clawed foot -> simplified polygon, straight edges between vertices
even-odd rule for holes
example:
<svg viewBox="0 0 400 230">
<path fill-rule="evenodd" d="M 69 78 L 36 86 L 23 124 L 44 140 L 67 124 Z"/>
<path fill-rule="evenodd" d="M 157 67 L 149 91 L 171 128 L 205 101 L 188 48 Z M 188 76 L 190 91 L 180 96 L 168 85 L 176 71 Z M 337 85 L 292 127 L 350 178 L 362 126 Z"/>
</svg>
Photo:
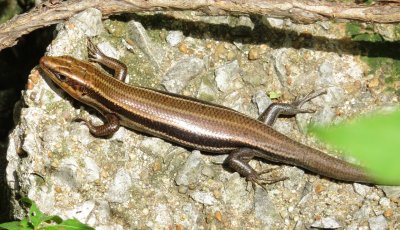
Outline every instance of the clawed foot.
<svg viewBox="0 0 400 230">
<path fill-rule="evenodd" d="M 110 57 L 106 55 L 94 44 L 90 38 L 89 37 L 87 43 L 88 53 L 88 57 L 90 61 L 99 63 L 100 64 L 105 66 L 114 71 L 113 77 L 123 82 L 125 82 L 126 77 L 127 73 L 127 66 L 118 60 Z"/>
<path fill-rule="evenodd" d="M 288 179 L 288 177 L 272 178 L 261 178 L 261 175 L 269 173 L 279 168 L 270 168 L 257 173 L 258 174 L 252 174 L 248 176 L 247 176 L 246 180 L 250 182 L 251 182 L 253 190 L 255 191 L 256 187 L 256 185 L 258 185 L 264 189 L 266 192 L 267 190 L 266 185 L 273 184 Z"/>
<path fill-rule="evenodd" d="M 87 119 L 86 119 L 82 116 L 78 116 L 74 118 L 73 117 L 72 122 L 81 122 L 88 123 Z"/>
<path fill-rule="evenodd" d="M 86 125 L 89 129 L 90 132 L 92 128 L 96 126 L 93 123 L 82 116 L 78 116 L 74 118 L 73 117 L 72 122 L 84 123 L 82 124 Z"/>
<path fill-rule="evenodd" d="M 310 109 L 303 109 L 301 108 L 303 104 L 309 101 L 314 98 L 326 93 L 326 90 L 322 90 L 318 91 L 312 92 L 303 97 L 296 100 L 292 103 L 288 104 L 289 103 L 273 103 L 260 115 L 258 119 L 261 121 L 265 122 L 267 125 L 272 126 L 279 115 L 293 116 L 299 113 L 311 113 L 315 112 L 314 110 Z"/>
<path fill-rule="evenodd" d="M 303 97 L 296 99 L 291 105 L 296 112 L 297 113 L 314 113 L 315 111 L 316 110 L 308 109 L 302 109 L 300 108 L 304 105 L 303 104 L 319 96 L 327 93 L 327 92 L 324 88 L 323 90 L 315 91 L 313 91 L 309 93 Z"/>
<path fill-rule="evenodd" d="M 94 44 L 90 38 L 88 38 L 87 46 L 88 50 L 88 57 L 90 61 L 97 62 L 103 58 L 105 56 L 99 48 L 95 45 Z"/>
<path fill-rule="evenodd" d="M 73 121 L 78 122 L 84 122 L 87 127 L 88 127 L 91 134 L 97 137 L 108 137 L 115 133 L 119 128 L 120 126 L 119 119 L 116 114 L 111 113 L 107 113 L 109 114 L 104 114 L 104 119 L 105 117 L 104 124 L 102 125 L 95 125 L 83 118 L 79 116 L 73 119 Z"/>
</svg>

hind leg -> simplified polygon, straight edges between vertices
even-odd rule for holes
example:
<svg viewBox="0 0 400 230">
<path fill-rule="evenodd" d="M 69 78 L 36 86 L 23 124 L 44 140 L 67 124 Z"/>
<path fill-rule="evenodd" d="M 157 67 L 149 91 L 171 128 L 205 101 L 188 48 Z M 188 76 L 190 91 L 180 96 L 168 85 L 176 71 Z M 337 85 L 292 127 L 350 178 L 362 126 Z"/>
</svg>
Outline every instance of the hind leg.
<svg viewBox="0 0 400 230">
<path fill-rule="evenodd" d="M 286 177 L 281 178 L 269 179 L 259 177 L 263 174 L 269 173 L 275 169 L 270 169 L 259 172 L 255 171 L 249 164 L 249 161 L 260 154 L 260 152 L 256 150 L 248 148 L 238 148 L 240 149 L 233 150 L 225 160 L 224 164 L 228 165 L 230 168 L 237 172 L 242 176 L 246 178 L 246 180 L 251 182 L 254 190 L 257 184 L 266 189 L 265 185 L 275 183 L 287 179 Z"/>
<path fill-rule="evenodd" d="M 306 109 L 301 109 L 301 106 L 308 101 L 314 98 L 326 93 L 325 89 L 317 92 L 312 92 L 305 96 L 289 104 L 287 103 L 273 103 L 259 116 L 258 120 L 262 121 L 267 124 L 267 125 L 272 126 L 277 118 L 281 115 L 293 116 L 299 113 L 312 113 L 316 111 L 312 110 Z"/>
</svg>

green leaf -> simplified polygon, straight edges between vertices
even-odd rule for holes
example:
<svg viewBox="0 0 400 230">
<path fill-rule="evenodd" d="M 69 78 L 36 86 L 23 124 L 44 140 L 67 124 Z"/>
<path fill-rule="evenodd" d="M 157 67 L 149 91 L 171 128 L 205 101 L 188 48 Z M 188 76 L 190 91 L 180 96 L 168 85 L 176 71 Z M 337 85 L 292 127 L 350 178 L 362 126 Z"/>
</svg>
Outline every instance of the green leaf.
<svg viewBox="0 0 400 230">
<path fill-rule="evenodd" d="M 54 222 L 58 224 L 62 223 L 62 221 L 63 221 L 61 217 L 55 215 L 51 216 L 49 216 L 45 215 L 44 217 L 43 215 L 42 222 L 50 222 L 50 221 Z"/>
<path fill-rule="evenodd" d="M 33 201 L 29 211 L 29 217 L 30 221 L 34 227 L 36 229 L 43 221 L 43 220 L 46 216 L 42 213 L 34 202 Z"/>
<path fill-rule="evenodd" d="M 27 229 L 28 230 L 32 230 L 33 228 L 29 226 L 28 222 L 26 221 L 14 221 L 12 222 L 4 223 L 0 224 L 0 229 L 15 230 L 23 230 Z"/>
<path fill-rule="evenodd" d="M 49 216 L 40 211 L 35 202 L 26 197 L 25 197 L 21 199 L 22 202 L 29 206 L 30 206 L 29 212 L 29 216 L 28 217 L 30 221 L 34 228 L 35 229 L 39 228 L 39 225 L 40 227 L 42 223 L 47 222 L 45 223 L 54 222 L 58 224 L 62 223 L 63 220 L 58 216 Z"/>
<path fill-rule="evenodd" d="M 280 97 L 281 95 L 282 97 L 282 93 L 278 91 L 270 91 L 268 95 L 270 99 L 276 99 Z"/>
<path fill-rule="evenodd" d="M 94 228 L 88 226 L 82 223 L 75 219 L 71 219 L 63 221 L 60 217 L 55 215 L 49 216 L 41 212 L 33 201 L 26 197 L 21 198 L 21 202 L 29 207 L 29 214 L 28 219 L 22 219 L 21 221 L 17 221 L 6 223 L 0 224 L 0 229 L 15 230 L 30 230 L 34 229 L 41 230 L 85 230 L 94 230 Z"/>
<path fill-rule="evenodd" d="M 47 226 L 40 229 L 47 230 L 57 230 L 61 229 L 66 230 L 94 230 L 94 228 L 88 226 L 80 222 L 76 219 L 68 219 L 59 224 L 51 226 Z"/>
<path fill-rule="evenodd" d="M 378 183 L 387 184 L 393 184 L 400 185 L 400 110 L 389 114 L 376 114 L 372 116 L 361 118 L 355 121 L 351 121 L 337 126 L 327 127 L 311 127 L 310 131 L 314 133 L 318 137 L 330 144 L 360 160 L 364 166 L 368 169 L 372 176 Z"/>
<path fill-rule="evenodd" d="M 28 208 L 29 206 L 30 208 L 33 203 L 33 201 L 27 197 L 23 197 L 19 200 L 28 206 Z"/>
</svg>

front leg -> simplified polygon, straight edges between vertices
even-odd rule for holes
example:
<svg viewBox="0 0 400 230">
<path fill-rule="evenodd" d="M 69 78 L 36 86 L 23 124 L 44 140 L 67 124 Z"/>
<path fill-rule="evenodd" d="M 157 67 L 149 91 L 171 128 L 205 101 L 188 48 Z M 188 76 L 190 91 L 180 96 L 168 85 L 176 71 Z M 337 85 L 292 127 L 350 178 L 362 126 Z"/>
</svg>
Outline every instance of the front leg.
<svg viewBox="0 0 400 230">
<path fill-rule="evenodd" d="M 99 126 L 94 125 L 90 122 L 82 118 L 76 118 L 75 121 L 83 121 L 89 129 L 90 132 L 93 136 L 98 137 L 106 137 L 110 136 L 116 132 L 119 128 L 120 126 L 119 119 L 117 115 L 112 113 L 108 113 L 104 115 L 105 120 L 103 125 L 97 125 Z"/>
<path fill-rule="evenodd" d="M 248 148 L 239 148 L 232 151 L 226 159 L 225 158 L 224 164 L 228 166 L 232 169 L 237 172 L 242 176 L 246 178 L 246 180 L 251 182 L 254 190 L 256 184 L 260 185 L 262 188 L 266 189 L 264 184 L 270 184 L 278 182 L 287 179 L 286 177 L 281 178 L 269 179 L 265 179 L 260 177 L 260 175 L 267 173 L 273 170 L 270 169 L 260 172 L 255 171 L 249 164 L 249 161 L 258 155 L 261 155 L 256 150 Z"/>
<path fill-rule="evenodd" d="M 116 59 L 107 56 L 95 45 L 93 43 L 91 39 L 88 39 L 88 44 L 87 42 L 89 60 L 95 62 L 99 63 L 113 70 L 114 72 L 114 78 L 115 78 L 121 81 L 125 82 L 126 77 L 127 73 L 127 68 L 125 64 Z"/>
<path fill-rule="evenodd" d="M 314 98 L 326 93 L 326 92 L 327 91 L 323 90 L 321 91 L 313 92 L 299 99 L 290 104 L 284 103 L 273 103 L 259 116 L 258 120 L 262 121 L 268 125 L 271 126 L 273 125 L 279 115 L 282 115 L 293 116 L 299 113 L 310 113 L 314 112 L 313 110 L 301 109 L 301 106 L 306 102 Z"/>
</svg>

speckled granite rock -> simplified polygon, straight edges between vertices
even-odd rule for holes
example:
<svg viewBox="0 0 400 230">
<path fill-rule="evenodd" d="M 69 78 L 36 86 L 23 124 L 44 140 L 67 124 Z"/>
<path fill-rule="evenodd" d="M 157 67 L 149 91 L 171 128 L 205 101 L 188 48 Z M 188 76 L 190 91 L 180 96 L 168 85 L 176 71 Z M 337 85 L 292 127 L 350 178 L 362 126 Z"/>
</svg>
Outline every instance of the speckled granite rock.
<svg viewBox="0 0 400 230">
<path fill-rule="evenodd" d="M 283 166 L 270 176 L 289 176 L 288 180 L 267 186 L 267 192 L 258 187 L 254 192 L 245 179 L 221 166 L 224 156 L 205 155 L 196 150 L 192 151 L 156 138 L 147 136 L 122 128 L 109 139 L 102 139 L 91 136 L 86 126 L 72 120 L 79 115 L 100 123 L 97 113 L 75 101 L 52 84 L 35 68 L 30 76 L 27 89 L 23 94 L 17 126 L 11 134 L 8 152 L 7 182 L 12 189 L 12 199 L 15 217 L 21 217 L 24 212 L 15 199 L 20 195 L 29 197 L 37 202 L 42 211 L 66 218 L 76 218 L 99 229 L 164 229 L 169 228 L 204 229 L 303 229 L 311 226 L 322 228 L 336 227 L 363 228 L 400 228 L 400 210 L 397 197 L 386 198 L 380 188 L 330 181 L 291 166 Z M 87 56 L 86 45 L 86 36 L 98 36 L 94 39 L 110 55 L 114 55 L 127 64 L 129 69 L 128 83 L 163 89 L 163 82 L 171 80 L 168 74 L 173 69 L 179 69 L 173 73 L 174 80 L 182 78 L 185 82 L 174 89 L 184 95 L 195 96 L 236 109 L 255 118 L 271 102 L 266 95 L 278 92 L 287 100 L 316 89 L 327 88 L 328 94 L 315 99 L 304 107 L 315 108 L 318 112 L 314 114 L 302 114 L 296 119 L 283 119 L 278 121 L 274 128 L 305 144 L 318 147 L 315 141 L 300 132 L 310 120 L 317 123 L 337 122 L 355 114 L 399 102 L 396 96 L 384 92 L 380 95 L 373 95 L 365 90 L 364 67 L 358 58 L 350 55 L 303 48 L 299 49 L 290 48 L 293 41 L 285 40 L 281 48 L 272 48 L 265 44 L 249 44 L 247 39 L 221 39 L 206 28 L 193 28 L 200 31 L 193 36 L 188 33 L 179 33 L 179 43 L 171 40 L 171 33 L 166 30 L 148 29 L 139 21 L 123 22 L 112 20 L 101 21 L 101 14 L 96 9 L 89 9 L 58 26 L 58 35 L 48 49 L 48 55 L 71 55 L 84 60 Z M 203 27 L 244 26 L 247 32 L 254 28 L 254 23 L 247 17 L 241 16 L 235 25 L 229 17 L 204 17 L 172 12 L 171 16 L 186 20 L 166 19 L 180 23 L 189 20 L 204 22 Z M 325 26 L 316 25 L 298 26 L 282 21 L 270 20 L 268 25 L 272 28 L 283 25 L 312 33 L 334 37 L 340 24 Z M 268 169 L 267 162 L 251 161 L 256 170 Z M 183 71 L 188 65 L 195 69 L 188 78 Z M 256 48 L 257 58 L 248 59 L 248 51 Z M 247 34 L 236 28 L 234 34 Z M 375 96 L 386 100 L 372 100 Z M 170 31 L 180 30 L 176 27 Z"/>
</svg>

